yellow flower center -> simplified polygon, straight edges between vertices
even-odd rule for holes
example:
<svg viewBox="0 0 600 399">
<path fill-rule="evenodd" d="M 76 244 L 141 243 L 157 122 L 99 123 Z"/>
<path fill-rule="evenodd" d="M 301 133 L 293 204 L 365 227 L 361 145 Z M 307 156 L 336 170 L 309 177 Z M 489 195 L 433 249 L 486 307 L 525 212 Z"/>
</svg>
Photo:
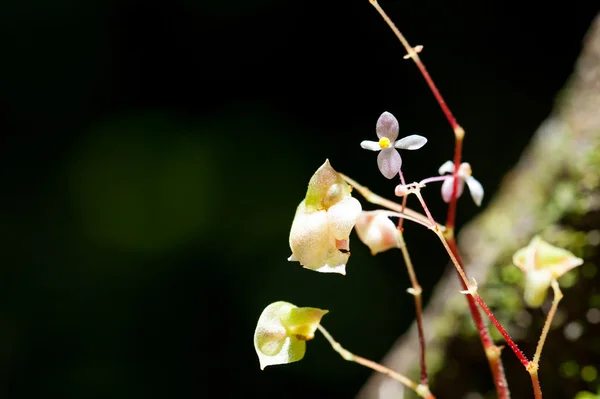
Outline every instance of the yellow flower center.
<svg viewBox="0 0 600 399">
<path fill-rule="evenodd" d="M 379 145 L 381 149 L 388 148 L 390 144 L 390 140 L 386 137 L 382 137 L 379 141 Z"/>
<path fill-rule="evenodd" d="M 459 168 L 459 174 L 461 174 L 464 176 L 471 176 L 472 174 L 472 169 L 469 163 L 465 162 L 466 163 L 462 163 Z"/>
</svg>

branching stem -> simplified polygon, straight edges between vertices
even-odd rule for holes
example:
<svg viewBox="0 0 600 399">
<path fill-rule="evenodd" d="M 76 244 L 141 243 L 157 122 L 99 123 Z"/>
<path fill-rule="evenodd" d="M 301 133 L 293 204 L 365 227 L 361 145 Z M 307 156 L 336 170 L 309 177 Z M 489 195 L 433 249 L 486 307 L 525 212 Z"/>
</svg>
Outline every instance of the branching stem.
<svg viewBox="0 0 600 399">
<path fill-rule="evenodd" d="M 545 322 L 544 326 L 539 339 L 535 354 L 533 358 L 532 363 L 539 365 L 539 360 L 541 356 L 542 350 L 544 345 L 559 303 L 563 296 L 562 292 L 557 281 L 553 280 L 551 284 L 554 294 L 553 301 Z"/>
<path fill-rule="evenodd" d="M 403 209 L 401 205 L 393 201 L 384 198 L 374 193 L 366 187 L 361 185 L 346 175 L 340 173 L 340 174 L 344 180 L 358 191 L 368 202 L 385 207 L 386 208 L 402 214 L 405 219 L 413 221 L 424 226 L 430 229 L 431 223 L 427 216 L 408 208 Z M 438 228 L 442 231 L 445 231 L 445 227 L 438 224 Z"/>
<path fill-rule="evenodd" d="M 557 310 L 558 305 L 563 296 L 562 292 L 557 281 L 553 280 L 551 284 L 554 294 L 553 301 L 540 336 L 534 357 L 527 368 L 531 378 L 535 399 L 542 399 L 542 393 L 538 375 L 539 367 L 539 361 L 541 357 L 542 350 L 546 340 L 548 333 Z"/>
<path fill-rule="evenodd" d="M 421 397 L 427 399 L 436 399 L 431 393 L 426 385 L 418 384 L 407 377 L 371 360 L 355 355 L 341 346 L 322 325 L 318 325 L 318 329 L 325 337 L 336 352 L 345 360 L 357 363 L 378 372 L 388 376 L 416 392 Z"/>
</svg>

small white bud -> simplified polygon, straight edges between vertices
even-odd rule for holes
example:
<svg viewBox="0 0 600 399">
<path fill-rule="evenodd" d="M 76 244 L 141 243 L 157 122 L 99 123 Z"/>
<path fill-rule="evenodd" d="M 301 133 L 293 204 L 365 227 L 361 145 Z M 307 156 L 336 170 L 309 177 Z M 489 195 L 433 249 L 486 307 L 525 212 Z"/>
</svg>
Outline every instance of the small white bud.
<svg viewBox="0 0 600 399">
<path fill-rule="evenodd" d="M 357 219 L 355 227 L 358 237 L 364 244 L 368 246 L 371 251 L 372 255 L 386 251 L 392 248 L 400 248 L 399 232 L 395 224 L 388 218 L 388 214 L 384 211 L 363 211 Z"/>
</svg>

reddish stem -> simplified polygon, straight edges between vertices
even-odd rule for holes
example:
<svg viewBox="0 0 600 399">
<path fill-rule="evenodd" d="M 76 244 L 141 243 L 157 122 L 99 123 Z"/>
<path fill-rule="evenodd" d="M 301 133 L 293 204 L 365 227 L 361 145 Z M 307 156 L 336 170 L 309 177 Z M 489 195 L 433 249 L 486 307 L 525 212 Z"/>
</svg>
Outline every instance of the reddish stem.
<svg viewBox="0 0 600 399">
<path fill-rule="evenodd" d="M 475 301 L 471 295 L 465 295 L 468 301 L 470 311 L 478 332 L 480 336 L 483 346 L 486 351 L 494 345 L 493 341 L 485 324 L 482 316 L 478 309 Z M 448 244 L 461 267 L 462 267 L 463 263 L 462 259 L 458 251 L 456 243 L 453 237 L 452 239 L 447 240 Z M 459 278 L 463 290 L 467 290 L 468 288 L 463 280 Z"/>
<path fill-rule="evenodd" d="M 484 322 L 481 314 L 472 295 L 464 295 L 467 299 L 470 312 L 473 320 L 478 332 L 489 363 L 497 393 L 499 399 L 510 399 L 510 394 L 502 363 L 498 352 L 498 356 L 490 356 L 490 351 L 499 350 L 494 344 L 487 327 Z M 453 236 L 448 240 L 448 244 L 461 267 L 463 262 Z M 464 290 L 469 289 L 461 277 L 459 279 Z"/>
<path fill-rule="evenodd" d="M 454 132 L 455 140 L 454 165 L 455 163 L 453 191 L 449 207 L 446 228 L 446 239 L 461 268 L 465 269 L 459 256 L 454 237 L 454 229 L 456 213 L 457 173 L 461 160 L 464 131 L 457 122 L 444 100 L 414 48 L 408 42 L 377 2 L 377 0 L 369 0 L 388 25 L 405 48 L 410 58 L 414 61 L 428 85 L 446 117 Z M 476 325 L 488 359 L 494 379 L 499 399 L 506 399 L 510 398 L 506 380 L 499 354 L 499 350 L 493 343 L 472 295 L 466 295 L 472 317 Z M 464 290 L 468 289 L 465 282 L 460 278 Z"/>
<path fill-rule="evenodd" d="M 510 336 L 506 331 L 501 324 L 495 317 L 484 302 L 479 295 L 475 295 L 475 299 L 479 305 L 484 311 L 498 330 L 502 335 L 517 357 L 521 362 L 526 369 L 529 365 L 529 361 Z"/>
<path fill-rule="evenodd" d="M 424 65 L 418 58 L 414 57 L 413 58 L 416 64 L 427 83 L 452 128 L 455 132 L 460 129 L 461 129 L 452 113 L 444 100 Z"/>
<path fill-rule="evenodd" d="M 462 139 L 455 139 L 454 163 L 453 182 L 453 189 L 450 203 L 449 204 L 446 224 L 446 228 L 452 230 L 452 237 L 454 236 L 453 232 L 455 224 L 456 215 L 457 199 L 456 195 L 458 190 L 458 185 L 459 181 L 458 176 L 458 172 L 461 161 L 462 149 Z"/>
<path fill-rule="evenodd" d="M 532 384 L 534 391 L 534 398 L 537 399 L 542 399 L 542 393 L 538 375 L 537 371 L 533 372 L 530 372 L 530 373 Z"/>
<path fill-rule="evenodd" d="M 403 255 L 405 259 L 411 280 L 413 290 L 417 291 L 418 295 L 414 294 L 416 319 L 417 323 L 420 352 L 420 380 L 421 384 L 427 386 L 428 382 L 428 378 L 426 362 L 426 345 L 425 341 L 422 311 L 422 301 L 421 288 L 416 278 L 413 267 L 410 263 L 409 255 L 405 243 L 402 247 Z M 404 212 L 408 196 L 404 195 L 402 202 L 402 213 Z M 400 169 L 399 173 L 400 181 L 402 185 L 406 184 L 402 171 Z M 402 226 L 403 218 L 399 218 L 398 227 L 401 235 L 403 231 Z"/>
</svg>

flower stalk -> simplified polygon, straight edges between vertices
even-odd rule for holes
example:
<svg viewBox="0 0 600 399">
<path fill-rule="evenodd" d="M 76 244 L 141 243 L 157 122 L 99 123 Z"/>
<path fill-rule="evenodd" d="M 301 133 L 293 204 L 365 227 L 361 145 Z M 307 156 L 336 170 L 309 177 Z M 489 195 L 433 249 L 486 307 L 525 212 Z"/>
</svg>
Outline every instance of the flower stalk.
<svg viewBox="0 0 600 399">
<path fill-rule="evenodd" d="M 344 359 L 364 366 L 388 376 L 413 390 L 419 396 L 426 399 L 435 399 L 426 385 L 418 384 L 407 377 L 388 368 L 380 364 L 352 353 L 341 346 L 322 325 L 318 325 L 318 329 L 324 336 L 336 352 Z"/>
<path fill-rule="evenodd" d="M 426 346 L 424 334 L 422 300 L 422 289 L 417 279 L 414 268 L 401 230 L 399 233 L 399 246 L 408 272 L 412 287 L 407 290 L 410 294 L 414 296 L 416 320 L 417 325 L 420 353 L 420 372 L 421 384 L 426 386 L 428 383 L 428 378 L 426 362 Z"/>
<path fill-rule="evenodd" d="M 458 186 L 459 182 L 458 177 L 459 167 L 461 163 L 463 138 L 465 134 L 464 130 L 457 122 L 418 55 L 418 51 L 413 48 L 377 2 L 377 0 L 369 0 L 373 6 L 388 25 L 407 51 L 409 57 L 413 60 L 420 71 L 447 119 L 454 133 L 455 139 L 453 183 L 452 195 L 449 204 L 444 236 L 438 235 L 445 243 L 446 237 L 453 247 L 449 247 L 447 241 L 445 246 L 454 260 L 457 272 L 461 277 L 462 289 L 468 289 L 468 280 L 462 277 L 464 273 L 462 266 L 457 260 L 458 252 L 454 237 L 454 229 L 456 217 L 456 209 Z M 492 341 L 489 332 L 482 319 L 473 296 L 466 295 L 472 317 L 475 323 L 490 366 L 499 399 L 509 399 L 510 395 L 506 378 L 500 357 L 496 354 L 500 350 L 494 350 L 495 346 Z"/>
</svg>

